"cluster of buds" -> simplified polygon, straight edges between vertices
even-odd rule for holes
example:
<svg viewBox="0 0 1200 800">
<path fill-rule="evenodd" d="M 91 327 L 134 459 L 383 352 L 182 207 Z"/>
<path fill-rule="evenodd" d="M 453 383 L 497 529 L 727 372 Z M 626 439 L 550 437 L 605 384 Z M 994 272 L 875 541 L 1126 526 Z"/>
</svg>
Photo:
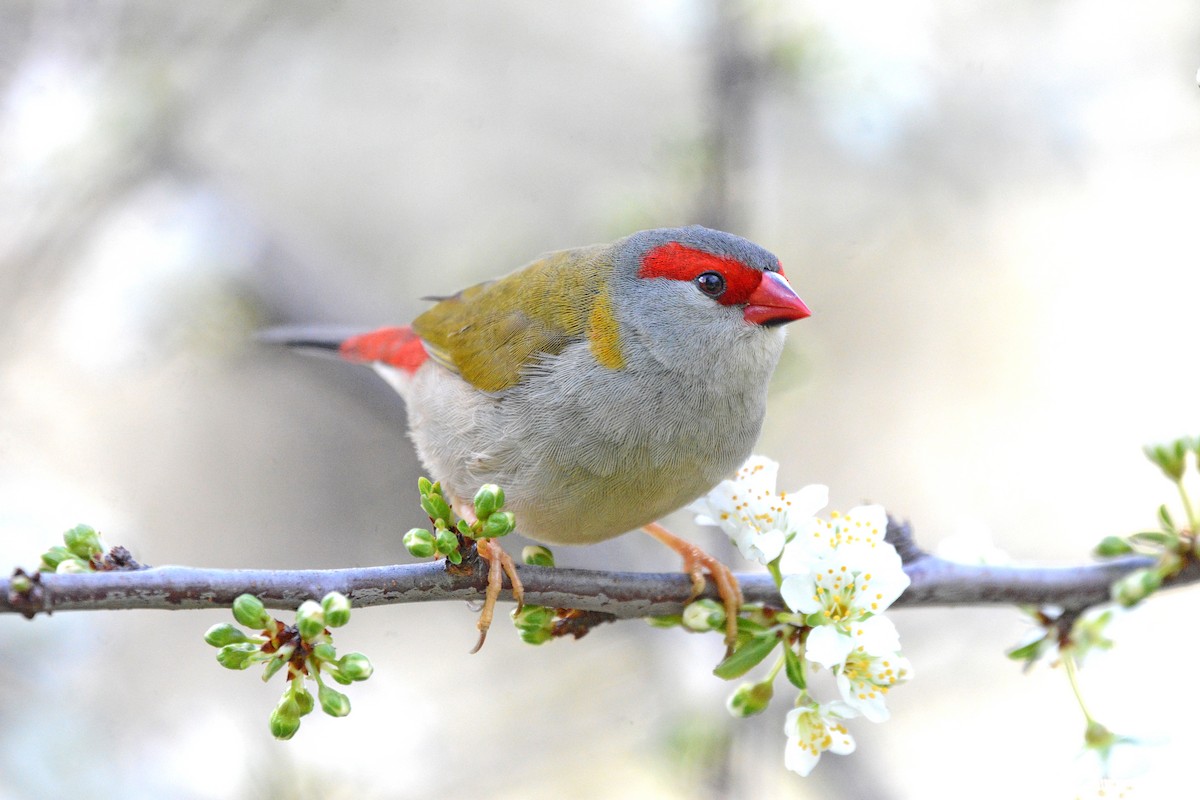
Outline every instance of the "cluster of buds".
<svg viewBox="0 0 1200 800">
<path fill-rule="evenodd" d="M 1116 557 L 1134 554 L 1150 556 L 1155 559 L 1155 564 L 1131 571 L 1112 586 L 1112 600 L 1126 608 L 1136 605 L 1159 589 L 1164 581 L 1180 572 L 1188 563 L 1200 558 L 1200 538 L 1197 534 L 1200 520 L 1184 483 L 1189 461 L 1200 460 L 1200 438 L 1184 437 L 1167 444 L 1144 447 L 1145 454 L 1177 488 L 1182 502 L 1184 517 L 1179 523 L 1164 503 L 1157 512 L 1158 530 L 1138 532 L 1125 537 L 1108 536 L 1100 542 L 1095 551 L 1100 557 Z"/>
<path fill-rule="evenodd" d="M 308 599 L 297 608 L 295 624 L 285 625 L 270 614 L 258 598 L 250 594 L 242 594 L 234 601 L 233 614 L 238 623 L 259 633 L 248 634 L 233 624 L 219 623 L 205 633 L 205 641 L 218 649 L 217 660 L 223 667 L 242 671 L 256 664 L 264 664 L 263 682 L 286 668 L 287 687 L 270 717 L 270 729 L 274 738 L 288 740 L 299 730 L 301 718 L 311 712 L 318 701 L 324 713 L 337 718 L 350 713 L 350 699 L 325 683 L 323 675 L 342 685 L 369 679 L 374 669 L 365 655 L 355 652 L 338 657 L 329 628 L 343 627 L 349 620 L 351 604 L 347 597 L 337 592 L 330 592 L 318 603 Z M 317 687 L 316 700 L 305 685 L 306 678 L 314 680 Z"/>
<path fill-rule="evenodd" d="M 134 570 L 143 568 L 125 547 L 119 546 L 108 548 L 92 526 L 80 524 L 63 533 L 64 545 L 52 547 L 41 555 L 41 561 L 38 568 L 38 572 L 51 572 L 59 574 Z"/>
<path fill-rule="evenodd" d="M 515 518 L 512 512 L 502 510 L 505 500 L 504 491 L 496 484 L 485 484 L 478 491 L 473 500 L 475 521 L 469 524 L 465 519 L 457 519 L 445 498 L 440 485 L 422 477 L 418 483 L 422 508 L 429 518 L 434 529 L 412 528 L 403 536 L 403 544 L 411 555 L 418 558 L 443 557 L 453 564 L 461 563 L 463 546 L 478 539 L 497 538 L 511 533 L 515 526 Z"/>
</svg>

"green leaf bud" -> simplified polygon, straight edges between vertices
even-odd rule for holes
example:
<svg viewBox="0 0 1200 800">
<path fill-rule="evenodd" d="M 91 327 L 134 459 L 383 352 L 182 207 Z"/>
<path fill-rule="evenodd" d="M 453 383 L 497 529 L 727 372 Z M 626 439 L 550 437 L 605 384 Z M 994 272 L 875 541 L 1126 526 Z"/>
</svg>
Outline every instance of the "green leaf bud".
<svg viewBox="0 0 1200 800">
<path fill-rule="evenodd" d="M 1011 659 L 1017 661 L 1024 661 L 1031 662 L 1039 658 L 1049 649 L 1053 646 L 1051 641 L 1047 636 L 1043 635 L 1036 639 L 1025 644 L 1014 647 L 1006 651 L 1006 656 Z"/>
<path fill-rule="evenodd" d="M 331 716 L 342 717 L 350 713 L 350 702 L 347 696 L 323 684 L 318 687 L 318 698 L 323 711 Z"/>
<path fill-rule="evenodd" d="M 327 627 L 341 627 L 349 622 L 351 610 L 351 601 L 344 595 L 337 591 L 328 593 L 322 600 L 321 604 Z"/>
<path fill-rule="evenodd" d="M 1132 534 L 1128 538 L 1133 542 L 1145 545 L 1152 545 L 1158 548 L 1162 548 L 1170 550 L 1178 547 L 1180 540 L 1178 534 L 1161 531 L 1143 531 Z"/>
<path fill-rule="evenodd" d="M 1167 444 L 1153 445 L 1148 445 L 1143 448 L 1144 452 L 1151 462 L 1158 466 L 1168 478 L 1177 483 L 1181 480 L 1186 467 L 1187 440 L 1180 439 Z"/>
<path fill-rule="evenodd" d="M 547 567 L 554 567 L 555 563 L 553 554 L 548 547 L 538 545 L 524 547 L 521 554 L 523 563 L 530 566 Z"/>
<path fill-rule="evenodd" d="M 39 571 L 56 571 L 58 564 L 67 559 L 75 558 L 72 552 L 63 546 L 54 546 L 42 554 Z"/>
<path fill-rule="evenodd" d="M 423 496 L 432 492 L 433 486 L 432 482 L 428 478 L 421 476 L 418 480 L 418 486 L 419 494 Z"/>
<path fill-rule="evenodd" d="M 421 507 L 432 520 L 443 519 L 449 523 L 452 517 L 449 506 L 441 495 L 432 493 L 422 497 L 421 502 Z"/>
<path fill-rule="evenodd" d="M 436 541 L 436 552 L 444 556 L 459 552 L 459 543 L 458 536 L 452 531 L 445 529 L 440 529 L 437 534 Z"/>
<path fill-rule="evenodd" d="M 80 524 L 64 533 L 64 543 L 72 553 L 85 561 L 105 550 L 96 530 L 88 525 Z"/>
<path fill-rule="evenodd" d="M 233 606 L 233 615 L 238 622 L 247 627 L 260 630 L 271 627 L 274 619 L 265 609 L 264 604 L 255 596 L 249 593 L 238 596 L 235 600 Z"/>
<path fill-rule="evenodd" d="M 369 660 L 364 654 L 357 652 L 346 653 L 337 663 L 340 674 L 351 681 L 365 681 L 373 675 L 373 667 Z"/>
<path fill-rule="evenodd" d="M 513 531 L 515 527 L 515 516 L 512 512 L 500 511 L 490 515 L 484 523 L 481 534 L 481 538 L 495 538 L 504 536 Z"/>
<path fill-rule="evenodd" d="M 298 608 L 296 614 L 296 626 L 303 640 L 310 641 L 320 636 L 326 628 L 326 622 L 323 610 L 320 604 L 312 600 L 306 600 Z"/>
<path fill-rule="evenodd" d="M 266 662 L 262 677 L 263 683 L 267 682 L 281 669 L 288 663 L 291 653 L 294 648 L 289 648 L 286 652 L 277 652 L 271 655 Z"/>
<path fill-rule="evenodd" d="M 235 670 L 242 670 L 248 668 L 254 661 L 254 657 L 259 651 L 259 647 L 253 643 L 243 642 L 224 645 L 218 650 L 216 657 L 219 663 L 225 668 Z"/>
<path fill-rule="evenodd" d="M 1177 531 L 1175 524 L 1166 504 L 1161 504 L 1158 510 L 1158 517 L 1160 526 L 1164 531 L 1173 533 Z"/>
<path fill-rule="evenodd" d="M 1096 547 L 1094 551 L 1097 556 L 1102 557 L 1111 557 L 1125 555 L 1134 551 L 1131 545 L 1123 538 L 1115 536 L 1106 536 Z"/>
<path fill-rule="evenodd" d="M 269 725 L 272 736 L 278 740 L 290 740 L 300 728 L 300 719 L 298 715 L 291 715 L 277 707 L 270 716 Z"/>
<path fill-rule="evenodd" d="M 455 551 L 445 554 L 446 559 L 452 564 L 457 565 L 461 564 L 462 560 L 462 555 L 459 551 L 455 550 Z"/>
<path fill-rule="evenodd" d="M 745 683 L 738 687 L 727 700 L 727 708 L 734 717 L 744 718 L 760 713 L 766 709 L 773 696 L 773 687 L 770 680 L 754 684 Z"/>
<path fill-rule="evenodd" d="M 248 642 L 249 638 L 240 628 L 228 623 L 218 623 L 209 628 L 204 637 L 206 642 L 215 647 L 221 647 L 231 644 Z"/>
<path fill-rule="evenodd" d="M 706 632 L 712 630 L 723 629 L 725 625 L 726 613 L 724 606 L 720 602 L 706 598 L 702 598 L 687 605 L 684 609 L 681 620 L 683 627 L 696 632 Z"/>
</svg>

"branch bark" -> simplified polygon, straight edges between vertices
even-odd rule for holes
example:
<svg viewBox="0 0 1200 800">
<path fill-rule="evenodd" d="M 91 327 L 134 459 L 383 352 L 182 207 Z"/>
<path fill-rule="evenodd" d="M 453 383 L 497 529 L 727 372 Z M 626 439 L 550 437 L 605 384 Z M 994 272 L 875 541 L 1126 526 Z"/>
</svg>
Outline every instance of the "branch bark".
<svg viewBox="0 0 1200 800">
<path fill-rule="evenodd" d="M 227 570 L 167 566 L 130 571 L 39 575 L 33 592 L 14 592 L 12 580 L 0 580 L 0 612 L 33 614 L 72 610 L 228 608 L 238 595 L 248 592 L 257 595 L 269 609 L 295 609 L 304 599 L 318 599 L 334 589 L 348 596 L 356 607 L 451 600 L 482 600 L 487 577 L 483 564 L 461 574 L 449 573 L 442 562 L 330 570 Z M 1108 600 L 1110 584 L 1132 570 L 1153 564 L 1149 558 L 1128 557 L 1097 564 L 1065 567 L 977 566 L 959 564 L 915 551 L 905 568 L 913 583 L 894 605 L 902 607 L 992 604 L 1053 604 L 1076 611 Z M 619 618 L 635 618 L 679 613 L 689 598 L 692 583 L 683 573 L 634 573 L 520 566 L 519 572 L 529 604 L 604 612 Z M 768 574 L 738 574 L 747 601 L 783 605 Z M 1200 568 L 1194 562 L 1167 582 L 1169 586 L 1200 582 Z M 716 596 L 710 585 L 705 596 Z M 512 600 L 507 590 L 501 597 Z"/>
</svg>

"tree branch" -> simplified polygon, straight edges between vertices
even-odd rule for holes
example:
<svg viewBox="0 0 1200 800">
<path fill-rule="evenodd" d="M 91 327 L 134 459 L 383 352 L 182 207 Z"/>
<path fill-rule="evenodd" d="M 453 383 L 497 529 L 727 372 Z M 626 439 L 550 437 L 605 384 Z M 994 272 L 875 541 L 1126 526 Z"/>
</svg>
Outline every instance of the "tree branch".
<svg viewBox="0 0 1200 800">
<path fill-rule="evenodd" d="M 247 592 L 257 595 L 269 609 L 295 609 L 304 599 L 318 599 L 334 589 L 348 596 L 356 607 L 449 600 L 482 600 L 487 574 L 482 563 L 454 575 L 442 562 L 330 570 L 240 570 L 204 569 L 173 566 L 86 574 L 42 574 L 35 577 L 32 592 L 15 592 L 12 580 L 0 580 L 0 611 L 30 615 L 66 610 L 167 609 L 228 608 L 237 596 Z M 1128 557 L 1092 565 L 1065 567 L 978 566 L 957 564 L 913 550 L 905 568 L 912 582 L 895 606 L 1003 604 L 1054 604 L 1076 611 L 1108 600 L 1111 583 L 1133 570 L 1153 564 L 1150 558 Z M 691 582 L 683 573 L 634 573 L 520 566 L 527 604 L 605 612 L 621 619 L 676 614 L 690 598 Z M 747 601 L 783 605 L 769 574 L 738 574 Z M 1200 567 L 1193 563 L 1167 582 L 1170 586 L 1200 581 Z M 711 585 L 705 595 L 716 597 Z M 512 600 L 507 590 L 501 597 Z"/>
</svg>

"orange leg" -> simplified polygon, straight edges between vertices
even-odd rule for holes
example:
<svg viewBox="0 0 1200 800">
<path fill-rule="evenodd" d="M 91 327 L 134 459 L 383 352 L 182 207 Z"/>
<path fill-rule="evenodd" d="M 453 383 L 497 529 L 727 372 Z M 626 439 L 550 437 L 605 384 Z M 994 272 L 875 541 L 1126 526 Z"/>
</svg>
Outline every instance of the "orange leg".
<svg viewBox="0 0 1200 800">
<path fill-rule="evenodd" d="M 503 575 L 507 575 L 510 581 L 518 612 L 523 608 L 523 586 L 517 574 L 514 561 L 502 548 L 496 538 L 476 539 L 477 553 L 489 563 L 487 584 L 484 601 L 477 624 L 480 634 L 477 644 L 470 652 L 474 654 L 480 650 L 485 642 L 486 636 L 494 617 L 495 606 L 503 586 Z"/>
<path fill-rule="evenodd" d="M 683 559 L 683 569 L 690 575 L 693 586 L 692 600 L 705 589 L 704 570 L 711 575 L 726 611 L 726 644 L 731 649 L 737 641 L 737 614 L 744 601 L 738 582 L 729 568 L 693 544 L 671 533 L 657 523 L 651 523 L 642 527 L 645 532 L 679 554 Z"/>
</svg>

